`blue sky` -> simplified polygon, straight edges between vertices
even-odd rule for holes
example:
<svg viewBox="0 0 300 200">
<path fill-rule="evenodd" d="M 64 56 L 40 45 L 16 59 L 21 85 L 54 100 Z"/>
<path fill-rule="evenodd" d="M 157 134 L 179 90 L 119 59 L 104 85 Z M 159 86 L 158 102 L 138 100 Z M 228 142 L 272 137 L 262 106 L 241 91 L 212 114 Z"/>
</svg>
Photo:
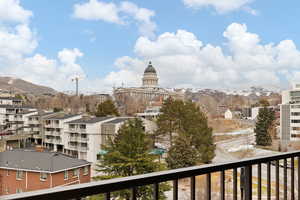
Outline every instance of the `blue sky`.
<svg viewBox="0 0 300 200">
<path fill-rule="evenodd" d="M 114 86 L 120 86 L 123 82 L 127 86 L 139 86 L 142 73 L 148 61 L 152 60 L 154 65 L 158 70 L 161 86 L 165 87 L 224 88 L 244 88 L 255 85 L 285 88 L 291 82 L 298 81 L 300 73 L 300 53 L 297 48 L 300 44 L 299 13 L 300 2 L 294 0 L 287 3 L 283 1 L 259 0 L 224 0 L 220 1 L 212 0 L 132 0 L 128 1 L 94 0 L 63 0 L 59 1 L 47 0 L 40 1 L 34 0 L 0 0 L 0 66 L 3 75 L 8 75 L 25 79 L 38 84 L 47 85 L 59 90 L 73 90 L 71 78 L 76 75 L 82 76 L 81 91 L 109 91 Z M 1 48 L 5 49 L 1 55 Z M 20 25 L 22 30 L 18 32 Z"/>
</svg>

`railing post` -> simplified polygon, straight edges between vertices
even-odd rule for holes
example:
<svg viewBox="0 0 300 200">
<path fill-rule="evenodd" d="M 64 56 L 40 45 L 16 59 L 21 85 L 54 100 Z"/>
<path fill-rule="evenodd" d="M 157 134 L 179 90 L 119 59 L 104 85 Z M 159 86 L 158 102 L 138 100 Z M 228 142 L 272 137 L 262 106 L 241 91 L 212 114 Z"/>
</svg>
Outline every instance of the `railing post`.
<svg viewBox="0 0 300 200">
<path fill-rule="evenodd" d="M 110 200 L 111 197 L 110 192 L 106 192 L 108 193 L 105 193 L 105 200 Z"/>
<path fill-rule="evenodd" d="M 174 179 L 176 180 L 173 180 L 173 200 L 178 200 L 178 179 Z"/>
<path fill-rule="evenodd" d="M 247 200 L 252 200 L 252 167 L 253 166 L 249 165 L 245 167 L 245 172 L 244 193 L 244 199 Z"/>
<path fill-rule="evenodd" d="M 159 183 L 154 183 L 153 187 L 154 185 L 153 192 L 153 199 L 155 200 L 159 200 Z"/>
</svg>

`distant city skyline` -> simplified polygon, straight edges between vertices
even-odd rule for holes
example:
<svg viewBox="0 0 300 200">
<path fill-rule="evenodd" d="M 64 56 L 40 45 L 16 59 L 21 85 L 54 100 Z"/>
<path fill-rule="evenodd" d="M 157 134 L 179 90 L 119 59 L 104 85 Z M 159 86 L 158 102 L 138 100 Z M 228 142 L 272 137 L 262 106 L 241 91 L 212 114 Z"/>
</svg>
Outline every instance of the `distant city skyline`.
<svg viewBox="0 0 300 200">
<path fill-rule="evenodd" d="M 43 1 L 29 0 L 0 0 L 0 75 L 20 78 L 38 84 L 48 86 L 60 91 L 75 90 L 75 85 L 72 81 L 72 77 L 77 76 L 83 77 L 79 85 L 80 92 L 93 91 L 98 92 L 111 91 L 113 86 L 121 86 L 123 82 L 127 86 L 141 86 L 141 75 L 150 60 L 156 69 L 160 80 L 159 84 L 163 87 L 196 88 L 247 88 L 251 86 L 259 86 L 287 88 L 291 82 L 300 81 L 300 52 L 298 48 L 300 44 L 300 31 L 297 21 L 300 2 L 292 1 L 288 4 L 282 1 L 234 0 L 215 1 L 203 0 L 128 1 L 96 0 L 73 0 L 57 2 L 47 0 Z"/>
</svg>

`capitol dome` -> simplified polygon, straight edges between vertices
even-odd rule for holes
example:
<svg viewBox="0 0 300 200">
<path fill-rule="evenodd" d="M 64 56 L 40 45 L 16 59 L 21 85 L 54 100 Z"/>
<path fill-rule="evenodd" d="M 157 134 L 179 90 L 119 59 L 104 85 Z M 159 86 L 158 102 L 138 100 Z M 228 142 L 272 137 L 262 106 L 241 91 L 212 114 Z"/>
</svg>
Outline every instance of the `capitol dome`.
<svg viewBox="0 0 300 200">
<path fill-rule="evenodd" d="M 144 72 L 144 75 L 142 80 L 143 82 L 143 87 L 157 87 L 158 85 L 158 79 L 157 74 L 155 69 L 152 65 L 151 61 L 150 61 L 147 67 Z"/>
<path fill-rule="evenodd" d="M 145 69 L 144 73 L 155 73 L 156 75 L 156 70 L 155 69 L 152 65 L 151 61 L 150 61 L 147 68 Z"/>
</svg>

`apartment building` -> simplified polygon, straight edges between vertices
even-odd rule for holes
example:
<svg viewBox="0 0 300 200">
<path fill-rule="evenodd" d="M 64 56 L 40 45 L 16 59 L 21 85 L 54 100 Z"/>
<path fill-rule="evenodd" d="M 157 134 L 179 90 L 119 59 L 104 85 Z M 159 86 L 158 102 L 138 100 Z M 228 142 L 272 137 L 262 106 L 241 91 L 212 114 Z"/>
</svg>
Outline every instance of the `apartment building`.
<svg viewBox="0 0 300 200">
<path fill-rule="evenodd" d="M 64 147 L 66 154 L 74 156 L 80 159 L 84 159 L 90 162 L 95 163 L 97 162 L 97 154 L 101 147 L 102 141 L 101 137 L 102 133 L 102 124 L 115 119 L 112 117 L 83 117 L 83 118 L 68 122 L 67 124 L 66 137 L 67 141 Z"/>
<path fill-rule="evenodd" d="M 0 195 L 6 195 L 30 191 L 50 188 L 75 184 L 90 182 L 90 163 L 84 160 L 81 160 L 64 155 L 59 153 L 43 152 L 24 150 L 16 150 L 10 151 L 0 152 Z"/>
<path fill-rule="evenodd" d="M 65 130 L 67 130 L 67 122 L 68 122 L 82 118 L 80 114 L 71 114 L 57 113 L 56 115 L 47 117 L 44 118 L 45 122 L 44 123 L 44 138 L 43 145 L 48 149 L 59 152 L 63 152 L 64 146 L 68 143 L 68 139 Z"/>
<path fill-rule="evenodd" d="M 44 129 L 45 119 L 48 117 L 54 116 L 58 113 L 50 112 L 38 112 L 38 114 L 36 114 L 28 116 L 28 131 L 31 135 L 31 142 L 35 144 L 41 145 L 44 137 Z"/>
<path fill-rule="evenodd" d="M 17 98 L 13 97 L 0 97 L 0 105 L 16 105 L 21 106 L 23 103 L 22 99 Z"/>
<path fill-rule="evenodd" d="M 32 115 L 37 114 L 37 109 L 29 107 L 14 105 L 0 105 L 0 129 L 6 132 L 10 132 L 27 131 L 23 129 L 28 123 L 27 118 L 28 120 L 28 116 Z"/>
<path fill-rule="evenodd" d="M 280 132 L 281 140 L 284 141 L 296 140 L 300 140 L 300 84 L 294 84 L 292 89 L 291 90 L 287 90 L 282 92 L 282 103 L 280 106 Z"/>
</svg>

